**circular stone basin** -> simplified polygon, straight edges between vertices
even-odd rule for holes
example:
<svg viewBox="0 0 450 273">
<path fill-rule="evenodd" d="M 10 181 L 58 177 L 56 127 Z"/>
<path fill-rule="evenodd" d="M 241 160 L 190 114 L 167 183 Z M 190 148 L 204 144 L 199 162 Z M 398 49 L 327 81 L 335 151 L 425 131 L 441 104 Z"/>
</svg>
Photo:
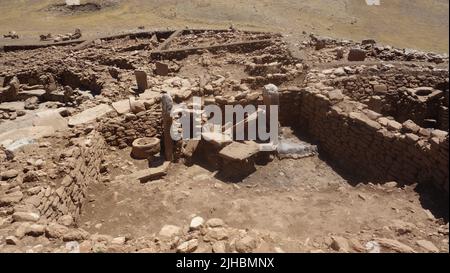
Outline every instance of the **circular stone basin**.
<svg viewBox="0 0 450 273">
<path fill-rule="evenodd" d="M 131 156 L 136 159 L 147 159 L 155 155 L 160 152 L 160 140 L 157 138 L 149 138 L 145 137 L 147 138 L 139 138 L 132 142 L 132 149 Z"/>
</svg>

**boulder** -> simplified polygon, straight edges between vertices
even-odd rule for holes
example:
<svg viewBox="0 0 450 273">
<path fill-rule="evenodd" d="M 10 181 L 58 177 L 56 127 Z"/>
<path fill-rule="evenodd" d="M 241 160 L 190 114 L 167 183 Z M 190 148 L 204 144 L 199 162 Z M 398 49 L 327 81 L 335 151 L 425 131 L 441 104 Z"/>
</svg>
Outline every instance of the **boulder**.
<svg viewBox="0 0 450 273">
<path fill-rule="evenodd" d="M 400 253 L 415 253 L 415 251 L 410 247 L 396 240 L 383 238 L 380 238 L 375 240 L 383 247 L 394 251 Z"/>
<path fill-rule="evenodd" d="M 18 171 L 14 169 L 10 169 L 0 173 L 0 176 L 1 180 L 6 180 L 11 179 L 17 177 L 19 173 Z"/>
<path fill-rule="evenodd" d="M 39 101 L 38 97 L 34 96 L 26 99 L 25 102 L 24 108 L 28 110 L 34 110 L 39 108 Z"/>
<path fill-rule="evenodd" d="M 222 241 L 216 241 L 218 242 L 214 242 L 212 246 L 212 251 L 215 253 L 224 253 L 228 252 L 226 250 L 226 243 Z"/>
<path fill-rule="evenodd" d="M 0 195 L 0 206 L 9 206 L 9 205 L 17 203 L 21 201 L 23 197 L 23 193 L 20 191 L 16 191 L 14 192 Z"/>
<path fill-rule="evenodd" d="M 344 98 L 344 96 L 341 90 L 336 89 L 331 91 L 327 94 L 329 98 L 332 101 L 342 101 Z"/>
<path fill-rule="evenodd" d="M 63 225 L 55 223 L 52 223 L 48 225 L 45 232 L 47 237 L 50 238 L 59 238 L 57 239 L 63 238 L 64 235 L 69 232 L 69 228 Z"/>
<path fill-rule="evenodd" d="M 158 235 L 164 238 L 172 238 L 178 235 L 182 235 L 181 234 L 182 231 L 180 227 L 172 225 L 167 225 L 163 226 Z"/>
<path fill-rule="evenodd" d="M 45 225 L 35 224 L 31 224 L 28 229 L 26 234 L 28 235 L 37 237 L 43 235 L 45 233 L 46 227 Z"/>
<path fill-rule="evenodd" d="M 348 240 L 346 238 L 338 236 L 334 236 L 333 235 L 332 240 L 331 248 L 336 251 L 348 253 L 350 250 L 350 248 Z"/>
<path fill-rule="evenodd" d="M 130 109 L 132 113 L 137 114 L 141 112 L 146 111 L 146 108 L 144 102 L 140 100 L 131 100 L 130 98 Z"/>
<path fill-rule="evenodd" d="M 439 253 L 439 249 L 431 242 L 426 240 L 418 240 L 416 243 L 418 246 L 424 249 L 429 252 L 434 253 Z"/>
<path fill-rule="evenodd" d="M 366 40 L 362 40 L 361 44 L 364 45 L 375 45 L 376 43 L 377 42 L 373 39 L 364 39 Z"/>
<path fill-rule="evenodd" d="M 69 227 L 73 225 L 74 224 L 74 220 L 72 216 L 70 215 L 65 215 L 63 216 L 58 219 L 58 223 L 67 227 Z"/>
<path fill-rule="evenodd" d="M 216 227 L 223 227 L 225 224 L 223 220 L 218 218 L 213 218 L 209 219 L 206 223 L 206 226 L 209 227 L 215 228 Z"/>
<path fill-rule="evenodd" d="M 32 212 L 26 212 L 16 211 L 12 216 L 14 221 L 17 222 L 36 222 L 40 219 L 40 215 L 36 213 Z"/>
<path fill-rule="evenodd" d="M 85 240 L 89 237 L 89 233 L 87 231 L 80 229 L 71 229 L 66 233 L 64 234 L 62 239 L 66 242 L 71 241 L 80 241 Z"/>
<path fill-rule="evenodd" d="M 373 87 L 374 93 L 379 94 L 383 94 L 387 92 L 388 90 L 388 89 L 387 85 L 383 84 L 375 84 Z"/>
<path fill-rule="evenodd" d="M 20 241 L 17 237 L 13 236 L 7 236 L 5 239 L 6 244 L 11 245 L 19 245 L 20 243 Z"/>
<path fill-rule="evenodd" d="M 353 48 L 352 50 L 351 48 L 348 57 L 348 61 L 364 61 L 366 58 L 366 52 L 364 50 L 357 48 Z"/>
<path fill-rule="evenodd" d="M 180 253 L 191 253 L 195 251 L 197 249 L 198 245 L 198 239 L 193 239 L 188 241 L 187 241 L 180 244 L 177 248 L 177 252 Z"/>
<path fill-rule="evenodd" d="M 189 225 L 190 230 L 197 230 L 203 227 L 203 226 L 205 222 L 205 221 L 202 217 L 196 216 L 198 217 L 194 217 L 191 221 L 190 226 Z"/>
<path fill-rule="evenodd" d="M 251 236 L 248 235 L 236 241 L 235 248 L 236 246 L 236 251 L 238 251 L 240 253 L 251 253 L 257 246 L 257 240 Z"/>
<path fill-rule="evenodd" d="M 421 127 L 419 126 L 411 120 L 406 120 L 402 125 L 402 131 L 408 133 L 418 133 L 420 131 Z"/>
</svg>

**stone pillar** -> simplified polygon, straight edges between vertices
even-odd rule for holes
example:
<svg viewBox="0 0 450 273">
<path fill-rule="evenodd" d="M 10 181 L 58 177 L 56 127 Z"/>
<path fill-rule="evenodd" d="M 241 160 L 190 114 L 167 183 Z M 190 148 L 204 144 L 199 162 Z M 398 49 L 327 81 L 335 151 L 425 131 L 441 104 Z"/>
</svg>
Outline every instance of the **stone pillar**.
<svg viewBox="0 0 450 273">
<path fill-rule="evenodd" d="M 156 69 L 155 71 L 156 75 L 163 76 L 167 76 L 169 73 L 169 66 L 167 64 L 160 62 L 156 62 Z"/>
<path fill-rule="evenodd" d="M 148 90 L 148 85 L 147 76 L 146 72 L 141 70 L 136 70 L 135 73 L 137 84 L 137 88 L 139 93 L 143 93 L 147 88 Z"/>
<path fill-rule="evenodd" d="M 162 106 L 163 133 L 164 143 L 164 150 L 165 160 L 168 161 L 173 161 L 174 159 L 174 144 L 173 140 L 171 136 L 171 129 L 173 121 L 173 119 L 171 115 L 171 111 L 173 107 L 173 101 L 169 93 L 163 93 L 161 100 Z"/>
<path fill-rule="evenodd" d="M 279 98 L 278 87 L 272 84 L 269 84 L 264 86 L 263 93 L 263 100 L 264 104 L 266 107 L 266 123 L 268 127 L 266 128 L 269 128 L 270 124 L 271 111 L 270 106 L 273 105 L 278 105 L 279 107 Z"/>
</svg>

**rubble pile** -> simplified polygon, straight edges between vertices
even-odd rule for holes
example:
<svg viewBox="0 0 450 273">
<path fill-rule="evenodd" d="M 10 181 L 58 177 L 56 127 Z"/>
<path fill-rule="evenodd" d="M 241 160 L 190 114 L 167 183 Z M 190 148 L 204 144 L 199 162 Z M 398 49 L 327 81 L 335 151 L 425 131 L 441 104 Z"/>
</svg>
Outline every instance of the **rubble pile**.
<svg viewBox="0 0 450 273">
<path fill-rule="evenodd" d="M 386 45 L 380 45 L 375 40 L 369 39 L 358 42 L 348 40 L 329 38 L 331 37 L 323 37 L 311 34 L 309 39 L 305 40 L 298 44 L 296 46 L 307 54 L 307 59 L 309 63 L 327 63 L 335 61 L 374 61 L 378 60 L 387 61 L 395 61 L 399 62 L 403 61 L 414 62 L 428 62 L 438 64 L 448 62 L 448 55 L 426 52 L 422 52 L 418 50 L 410 49 L 401 49 Z"/>
<path fill-rule="evenodd" d="M 272 39 L 273 35 L 272 34 L 252 32 L 247 32 L 231 29 L 231 31 L 223 33 L 219 33 L 215 31 L 208 31 L 208 30 L 199 32 L 195 31 L 190 31 L 190 33 L 180 36 L 175 37 L 171 42 L 171 46 L 170 47 L 174 49 L 186 47 L 195 47 L 210 46 L 230 43 L 243 41 L 256 40 Z"/>
</svg>

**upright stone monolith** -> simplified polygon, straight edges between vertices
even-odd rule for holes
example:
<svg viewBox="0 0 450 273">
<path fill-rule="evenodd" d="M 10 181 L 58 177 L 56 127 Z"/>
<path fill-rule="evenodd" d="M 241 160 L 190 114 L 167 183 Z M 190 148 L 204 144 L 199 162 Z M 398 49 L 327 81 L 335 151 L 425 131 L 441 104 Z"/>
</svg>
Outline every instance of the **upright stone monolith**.
<svg viewBox="0 0 450 273">
<path fill-rule="evenodd" d="M 162 106 L 163 133 L 164 143 L 164 153 L 166 161 L 173 161 L 174 159 L 174 145 L 173 140 L 171 136 L 171 129 L 173 121 L 173 119 L 171 115 L 171 113 L 173 106 L 173 101 L 169 93 L 163 93 L 161 100 Z"/>
<path fill-rule="evenodd" d="M 143 93 L 147 88 L 148 90 L 148 85 L 147 76 L 146 72 L 141 70 L 136 70 L 135 73 L 137 84 L 137 88 L 139 93 Z"/>
</svg>

